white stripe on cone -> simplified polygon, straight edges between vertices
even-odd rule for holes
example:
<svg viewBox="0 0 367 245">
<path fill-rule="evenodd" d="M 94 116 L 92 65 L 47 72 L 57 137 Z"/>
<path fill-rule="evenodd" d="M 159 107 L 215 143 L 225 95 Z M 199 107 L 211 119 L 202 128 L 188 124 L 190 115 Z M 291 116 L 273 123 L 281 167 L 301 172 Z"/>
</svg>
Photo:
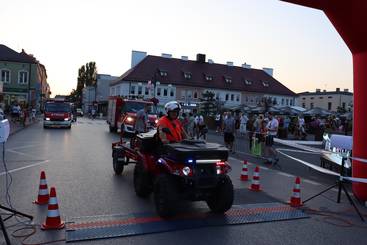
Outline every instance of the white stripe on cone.
<svg viewBox="0 0 367 245">
<path fill-rule="evenodd" d="M 50 197 L 49 199 L 49 203 L 47 204 L 53 205 L 58 204 L 57 199 L 56 197 Z"/>
<path fill-rule="evenodd" d="M 300 198 L 300 193 L 298 192 L 294 192 L 293 195 L 294 198 Z"/>
<path fill-rule="evenodd" d="M 40 179 L 40 185 L 47 185 L 47 183 L 46 179 Z"/>
<path fill-rule="evenodd" d="M 58 208 L 57 210 L 48 210 L 48 212 L 47 217 L 54 218 L 55 217 L 59 217 L 60 216 Z"/>
<path fill-rule="evenodd" d="M 39 195 L 48 195 L 48 189 L 39 189 Z"/>
</svg>

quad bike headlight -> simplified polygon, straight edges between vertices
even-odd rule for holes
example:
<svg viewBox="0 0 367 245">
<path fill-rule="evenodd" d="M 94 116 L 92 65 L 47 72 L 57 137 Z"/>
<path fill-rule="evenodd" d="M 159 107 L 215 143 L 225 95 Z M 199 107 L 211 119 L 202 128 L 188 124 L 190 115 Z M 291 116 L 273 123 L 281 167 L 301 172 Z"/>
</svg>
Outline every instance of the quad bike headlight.
<svg viewBox="0 0 367 245">
<path fill-rule="evenodd" d="M 191 169 L 189 167 L 185 167 L 182 169 L 182 173 L 186 176 L 187 176 L 191 173 Z"/>
</svg>

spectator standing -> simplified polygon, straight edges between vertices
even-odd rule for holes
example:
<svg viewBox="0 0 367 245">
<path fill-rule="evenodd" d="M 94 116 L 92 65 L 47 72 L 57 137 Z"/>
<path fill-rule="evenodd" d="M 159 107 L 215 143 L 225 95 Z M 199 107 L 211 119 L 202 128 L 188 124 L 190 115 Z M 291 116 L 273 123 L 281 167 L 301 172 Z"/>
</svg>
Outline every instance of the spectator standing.
<svg viewBox="0 0 367 245">
<path fill-rule="evenodd" d="M 193 113 L 190 112 L 189 114 L 188 121 L 188 131 L 187 131 L 190 137 L 190 138 L 194 138 L 195 136 L 195 118 L 193 114 Z"/>
<path fill-rule="evenodd" d="M 216 130 L 217 133 L 220 133 L 222 130 L 221 125 L 222 127 L 222 117 L 220 113 L 217 113 L 215 118 Z"/>
<path fill-rule="evenodd" d="M 252 147 L 253 139 L 255 130 L 254 125 L 255 119 L 254 121 L 255 117 L 254 116 L 250 116 L 249 120 L 247 122 L 248 137 L 249 141 L 249 151 L 251 151 Z"/>
<path fill-rule="evenodd" d="M 274 142 L 274 138 L 275 138 L 278 132 L 279 123 L 278 120 L 273 117 L 272 113 L 269 112 L 268 116 L 269 120 L 266 127 L 267 129 L 267 135 L 265 141 L 265 151 L 266 157 L 270 157 L 269 162 L 276 164 L 278 160 L 277 154 L 276 151 L 273 146 Z"/>
<path fill-rule="evenodd" d="M 241 136 L 245 136 L 246 134 L 247 123 L 249 119 L 248 118 L 246 114 L 244 113 L 243 112 L 240 118 L 240 132 Z"/>
<path fill-rule="evenodd" d="M 224 141 L 226 146 L 229 150 L 230 152 L 234 152 L 233 149 L 233 143 L 235 139 L 235 137 L 234 137 L 236 129 L 235 128 L 235 121 L 230 112 L 229 114 L 228 112 L 227 117 L 224 121 L 224 126 L 223 130 L 224 134 Z"/>
<path fill-rule="evenodd" d="M 135 126 L 134 124 L 135 132 L 136 134 L 141 133 L 147 132 L 148 124 L 148 114 L 147 114 L 149 107 L 148 105 L 145 105 L 143 109 L 139 110 L 136 115 Z"/>
</svg>

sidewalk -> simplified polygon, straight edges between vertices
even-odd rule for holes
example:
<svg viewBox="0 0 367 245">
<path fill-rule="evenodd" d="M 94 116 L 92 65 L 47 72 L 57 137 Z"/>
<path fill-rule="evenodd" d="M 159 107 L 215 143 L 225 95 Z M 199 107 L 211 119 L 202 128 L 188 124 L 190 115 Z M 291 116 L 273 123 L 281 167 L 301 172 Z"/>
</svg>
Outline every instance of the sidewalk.
<svg viewBox="0 0 367 245">
<path fill-rule="evenodd" d="M 37 118 L 32 122 L 30 122 L 27 118 L 27 120 L 24 127 L 21 122 L 14 121 L 10 118 L 6 118 L 9 120 L 10 130 L 10 136 L 29 126 L 39 121 L 39 118 Z"/>
</svg>

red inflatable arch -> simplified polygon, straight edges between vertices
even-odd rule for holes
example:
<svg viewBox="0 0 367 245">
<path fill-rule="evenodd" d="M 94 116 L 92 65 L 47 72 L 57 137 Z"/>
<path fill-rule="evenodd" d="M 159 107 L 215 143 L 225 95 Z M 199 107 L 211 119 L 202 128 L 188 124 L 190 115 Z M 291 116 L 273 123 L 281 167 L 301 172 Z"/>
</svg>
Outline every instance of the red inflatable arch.
<svg viewBox="0 0 367 245">
<path fill-rule="evenodd" d="M 351 51 L 353 56 L 354 93 L 353 137 L 353 156 L 365 159 L 367 159 L 367 0 L 281 0 L 283 1 L 318 9 L 323 11 L 339 33 Z M 363 163 L 359 161 L 353 160 L 353 166 L 352 171 L 353 177 L 363 178 L 367 178 L 367 163 Z M 353 191 L 355 196 L 362 201 L 367 201 L 367 184 L 353 182 Z"/>
</svg>

